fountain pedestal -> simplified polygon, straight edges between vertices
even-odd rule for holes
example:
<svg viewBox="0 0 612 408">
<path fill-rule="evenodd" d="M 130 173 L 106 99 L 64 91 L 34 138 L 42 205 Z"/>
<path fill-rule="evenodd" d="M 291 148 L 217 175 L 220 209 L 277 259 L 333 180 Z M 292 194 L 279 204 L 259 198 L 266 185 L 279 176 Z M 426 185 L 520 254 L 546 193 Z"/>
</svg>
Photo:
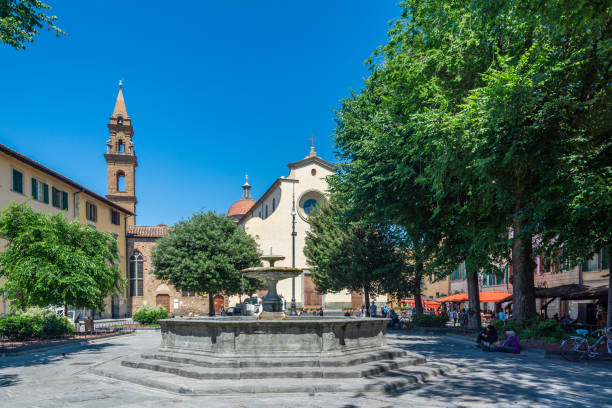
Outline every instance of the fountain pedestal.
<svg viewBox="0 0 612 408">
<path fill-rule="evenodd" d="M 283 307 L 283 302 L 277 292 L 277 282 L 280 280 L 296 277 L 303 271 L 299 268 L 283 267 L 275 267 L 274 264 L 277 261 L 282 260 L 286 257 L 279 255 L 266 255 L 261 257 L 270 263 L 270 267 L 257 267 L 244 269 L 242 272 L 245 277 L 258 279 L 266 284 L 268 288 L 268 292 L 263 298 L 263 310 L 266 315 L 259 318 L 266 319 L 277 320 L 285 317 Z M 281 315 L 273 315 L 278 312 Z"/>
</svg>

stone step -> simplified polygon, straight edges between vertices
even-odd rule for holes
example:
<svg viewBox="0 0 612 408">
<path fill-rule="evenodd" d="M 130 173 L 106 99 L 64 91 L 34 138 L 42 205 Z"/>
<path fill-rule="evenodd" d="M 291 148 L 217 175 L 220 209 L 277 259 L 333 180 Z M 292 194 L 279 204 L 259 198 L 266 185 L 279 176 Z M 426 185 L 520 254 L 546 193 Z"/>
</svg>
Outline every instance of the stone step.
<svg viewBox="0 0 612 408">
<path fill-rule="evenodd" d="M 206 380 L 183 377 L 171 374 L 162 375 L 158 372 L 138 369 L 122 366 L 120 360 L 113 360 L 90 368 L 90 372 L 102 376 L 180 394 L 197 395 L 208 395 L 254 393 L 289 393 L 300 392 L 309 393 L 332 392 L 390 392 L 410 386 L 414 386 L 441 375 L 454 371 L 457 367 L 453 365 L 428 362 L 424 364 L 403 367 L 377 376 L 373 376 L 349 379 L 321 378 L 288 378 L 267 380 L 255 379 Z"/>
<path fill-rule="evenodd" d="M 391 360 L 407 356 L 411 356 L 416 359 L 420 358 L 424 360 L 422 356 L 409 353 L 403 350 L 390 348 L 388 349 L 374 352 L 353 354 L 339 357 L 315 358 L 269 358 L 265 359 L 243 358 L 229 358 L 223 359 L 216 357 L 174 352 L 159 352 L 140 355 L 144 359 L 159 360 L 204 367 L 221 368 L 258 367 L 328 367 L 351 366 L 381 360 Z"/>
<path fill-rule="evenodd" d="M 259 379 L 268 378 L 355 378 L 371 376 L 413 365 L 423 364 L 426 360 L 421 357 L 406 356 L 391 360 L 380 360 L 352 366 L 324 367 L 252 367 L 214 368 L 163 360 L 141 358 L 143 357 L 122 360 L 121 364 L 126 367 L 162 372 L 182 377 L 198 379 L 215 380 Z"/>
</svg>

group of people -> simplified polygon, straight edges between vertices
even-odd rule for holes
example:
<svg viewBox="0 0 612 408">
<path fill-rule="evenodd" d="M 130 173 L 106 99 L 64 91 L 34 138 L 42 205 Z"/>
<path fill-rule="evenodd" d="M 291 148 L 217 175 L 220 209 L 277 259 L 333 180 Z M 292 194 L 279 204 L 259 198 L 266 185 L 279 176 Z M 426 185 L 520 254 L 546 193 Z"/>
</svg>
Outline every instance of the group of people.
<svg viewBox="0 0 612 408">
<path fill-rule="evenodd" d="M 488 325 L 478 336 L 476 342 L 476 346 L 487 352 L 520 353 L 520 342 L 518 337 L 515 332 L 509 329 L 505 332 L 507 337 L 506 338 L 502 345 L 495 345 L 499 338 L 496 330 L 493 325 Z"/>
</svg>

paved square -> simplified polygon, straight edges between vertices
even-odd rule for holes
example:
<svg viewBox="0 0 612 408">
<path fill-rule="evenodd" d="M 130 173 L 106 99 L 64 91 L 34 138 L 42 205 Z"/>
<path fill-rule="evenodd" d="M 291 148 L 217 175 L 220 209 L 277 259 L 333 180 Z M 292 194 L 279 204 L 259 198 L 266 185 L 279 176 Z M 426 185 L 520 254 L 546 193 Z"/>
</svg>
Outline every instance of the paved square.
<svg viewBox="0 0 612 408">
<path fill-rule="evenodd" d="M 537 356 L 484 353 L 470 345 L 452 341 L 442 337 L 391 333 L 388 338 L 390 344 L 423 354 L 430 359 L 442 362 L 458 364 L 462 369 L 445 377 L 390 393 L 354 394 L 276 394 L 221 396 L 183 396 L 96 376 L 88 372 L 89 367 L 108 360 L 156 350 L 160 341 L 160 332 L 139 332 L 134 335 L 121 337 L 85 346 L 56 348 L 48 351 L 11 357 L 0 358 L 0 400 L 5 407 L 265 407 L 386 407 L 399 406 L 422 407 L 482 407 L 486 406 L 545 407 L 612 407 L 612 364 L 600 362 L 570 363 L 563 360 L 547 360 Z"/>
</svg>

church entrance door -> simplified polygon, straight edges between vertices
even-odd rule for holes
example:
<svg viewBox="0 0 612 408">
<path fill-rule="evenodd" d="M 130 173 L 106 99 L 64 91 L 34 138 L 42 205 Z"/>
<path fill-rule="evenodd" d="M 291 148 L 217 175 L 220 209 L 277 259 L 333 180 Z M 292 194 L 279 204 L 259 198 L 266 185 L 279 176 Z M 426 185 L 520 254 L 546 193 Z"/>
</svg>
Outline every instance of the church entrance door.
<svg viewBox="0 0 612 408">
<path fill-rule="evenodd" d="M 213 299 L 215 313 L 220 313 L 221 308 L 224 304 L 224 297 L 220 295 L 215 295 Z"/>
<path fill-rule="evenodd" d="M 164 307 L 169 311 L 170 311 L 170 296 L 166 294 L 161 294 L 156 296 L 156 305 L 160 305 Z"/>
<path fill-rule="evenodd" d="M 313 281 L 311 276 L 305 273 L 304 278 L 304 290 L 305 306 L 316 307 L 322 307 L 322 296 L 316 291 L 316 287 Z"/>
</svg>

